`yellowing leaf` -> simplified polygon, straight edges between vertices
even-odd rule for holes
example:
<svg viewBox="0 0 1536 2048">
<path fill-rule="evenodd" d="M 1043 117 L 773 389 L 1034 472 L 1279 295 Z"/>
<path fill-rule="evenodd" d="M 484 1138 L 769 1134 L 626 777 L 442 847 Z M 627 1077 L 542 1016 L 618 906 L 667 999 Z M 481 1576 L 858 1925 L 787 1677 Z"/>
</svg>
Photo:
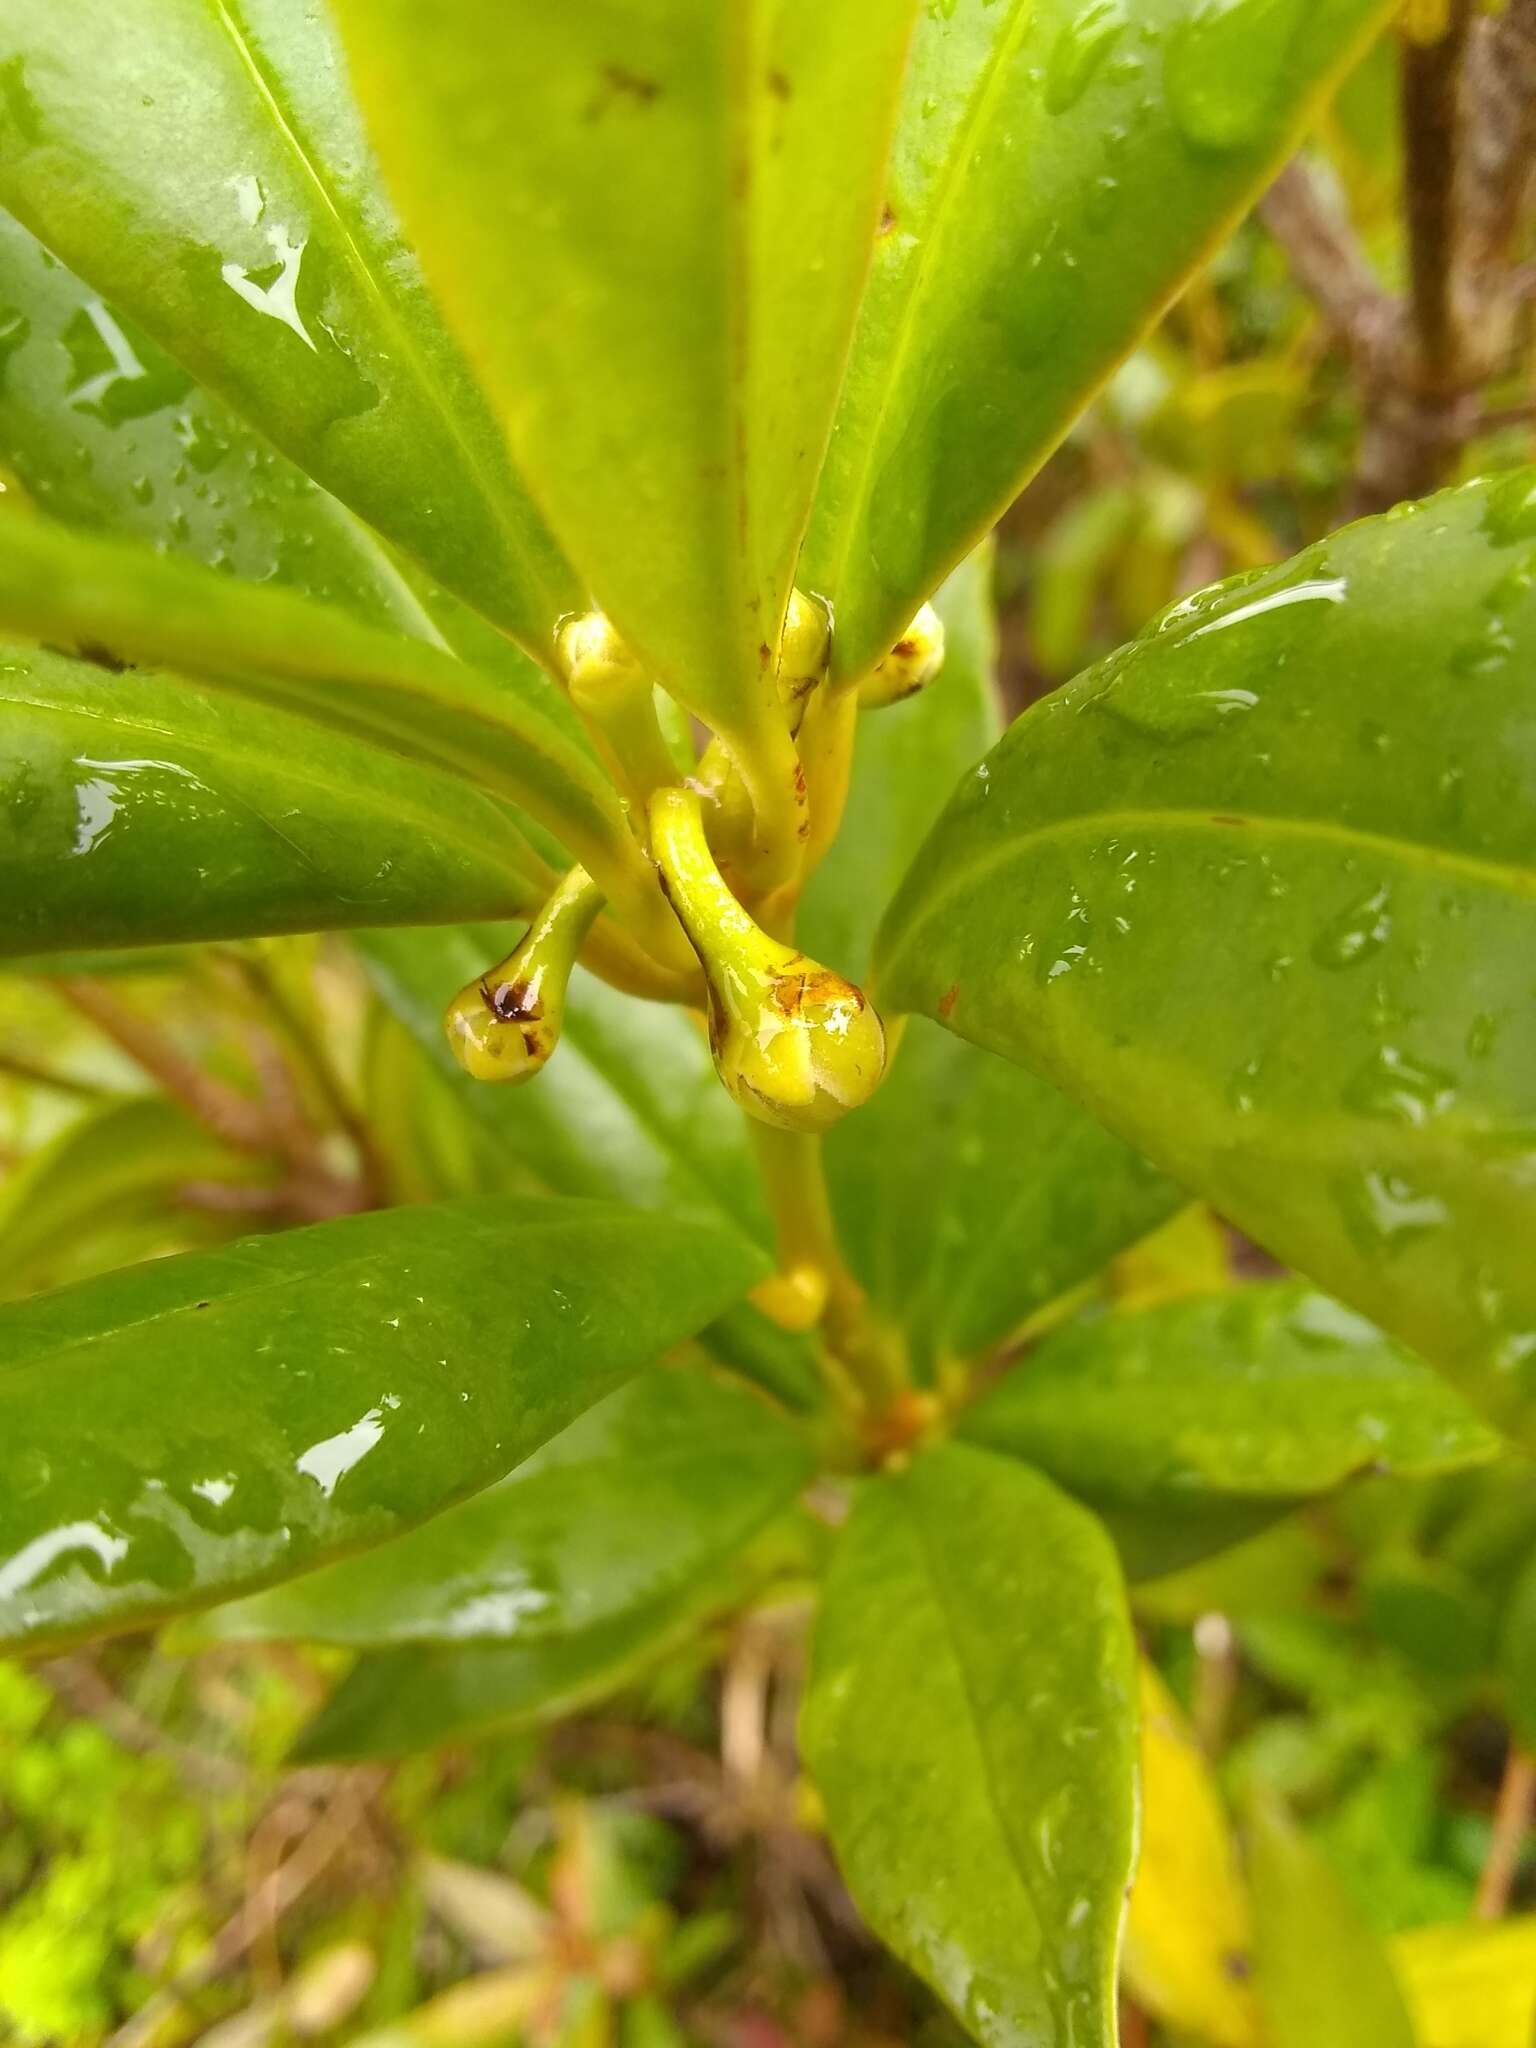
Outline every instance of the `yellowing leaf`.
<svg viewBox="0 0 1536 2048">
<path fill-rule="evenodd" d="M 1256 2004 L 1246 1982 L 1251 1944 L 1249 1909 L 1229 1826 L 1213 1780 L 1185 1717 L 1151 1665 L 1141 1664 L 1142 1839 L 1139 1865 L 1131 1896 L 1122 1963 L 1124 1978 L 1138 2000 L 1160 2020 L 1218 2048 L 1257 2048 L 1262 2038 Z"/>
<path fill-rule="evenodd" d="M 1392 1959 L 1413 2020 L 1418 2048 L 1529 2048 L 1536 2039 L 1536 1914 L 1498 1922 L 1449 1924 L 1412 1930 L 1391 1942 Z"/>
</svg>

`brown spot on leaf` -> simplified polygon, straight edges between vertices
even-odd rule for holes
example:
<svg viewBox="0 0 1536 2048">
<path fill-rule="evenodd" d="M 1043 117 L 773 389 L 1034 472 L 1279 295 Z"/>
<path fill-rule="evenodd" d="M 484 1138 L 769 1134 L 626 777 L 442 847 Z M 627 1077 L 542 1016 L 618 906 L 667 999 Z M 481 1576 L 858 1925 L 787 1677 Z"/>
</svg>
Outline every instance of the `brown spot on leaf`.
<svg viewBox="0 0 1536 2048">
<path fill-rule="evenodd" d="M 947 990 L 938 1004 L 938 1016 L 942 1019 L 948 1019 L 954 1010 L 959 994 L 959 984 L 952 984 Z"/>
<path fill-rule="evenodd" d="M 1246 827 L 1250 821 L 1246 817 L 1228 814 L 1211 814 L 1211 821 L 1214 825 L 1233 827 Z"/>
<path fill-rule="evenodd" d="M 775 68 L 768 71 L 767 80 L 769 90 L 780 99 L 786 101 L 791 98 L 793 90 L 791 80 L 782 70 Z"/>
<path fill-rule="evenodd" d="M 1247 1981 L 1252 1976 L 1252 1964 L 1248 1954 L 1236 1951 L 1229 1951 L 1222 1956 L 1222 1969 L 1227 1978 L 1232 1982 L 1239 1983 Z"/>
<path fill-rule="evenodd" d="M 896 215 L 889 203 L 883 205 L 877 231 L 879 235 L 884 236 L 892 230 L 896 223 Z"/>
<path fill-rule="evenodd" d="M 602 84 L 586 108 L 586 118 L 590 121 L 600 118 L 617 97 L 627 98 L 638 106 L 649 106 L 660 94 L 662 89 L 659 81 L 634 71 L 624 64 L 610 61 L 601 67 Z"/>
</svg>

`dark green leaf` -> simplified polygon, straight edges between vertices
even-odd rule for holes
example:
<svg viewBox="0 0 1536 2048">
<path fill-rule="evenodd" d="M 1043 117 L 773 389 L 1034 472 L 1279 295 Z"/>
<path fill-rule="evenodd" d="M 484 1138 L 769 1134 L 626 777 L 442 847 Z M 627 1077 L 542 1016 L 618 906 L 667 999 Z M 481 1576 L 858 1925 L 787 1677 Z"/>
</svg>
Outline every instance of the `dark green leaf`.
<svg viewBox="0 0 1536 2048">
<path fill-rule="evenodd" d="M 859 675 L 886 651 L 920 601 L 997 517 L 1093 393 L 1282 160 L 1322 93 L 1388 10 L 1380 0 L 942 0 L 921 13 L 889 173 L 886 210 L 800 574 L 805 587 L 827 592 L 836 607 L 835 667 Z"/>
<path fill-rule="evenodd" d="M 495 1200 L 367 1215 L 134 1268 L 0 1311 L 0 1430 L 10 1474 L 0 1511 L 0 1638 L 48 1643 L 203 1605 L 383 1540 L 500 1477 L 620 1381 L 705 1323 L 752 1282 L 755 1261 L 738 1239 L 694 1225 L 594 1204 Z"/>
<path fill-rule="evenodd" d="M 1134 1851 L 1137 1687 L 1133 1640 L 1113 1551 L 1096 1521 L 1028 1468 L 967 1446 L 947 1445 L 866 1486 L 834 1555 L 816 1634 L 802 1736 L 847 1882 L 873 1929 L 936 1988 L 978 2040 L 1004 2048 L 1073 2042 L 1080 2048 L 1111 2048 L 1116 2039 L 1114 1984 L 1119 1933 Z"/>
<path fill-rule="evenodd" d="M 364 103 L 427 266 L 498 403 L 514 449 L 573 559 L 624 632 L 693 709 L 728 734 L 768 740 L 779 711 L 758 650 L 776 639 L 826 440 L 880 207 L 882 174 L 913 5 L 901 0 L 849 14 L 811 0 L 769 6 L 765 0 L 644 0 L 638 5 L 552 9 L 539 0 L 463 0 L 451 10 L 424 11 L 414 0 L 348 0 L 339 8 Z"/>
<path fill-rule="evenodd" d="M 447 772 L 521 806 L 567 845 L 614 897 L 659 930 L 672 929 L 653 877 L 613 792 L 592 761 L 539 708 L 436 648 L 379 632 L 284 590 L 251 587 L 117 542 L 87 538 L 34 518 L 9 521 L 0 548 L 0 622 L 38 638 L 104 648 L 115 658 L 167 665 L 220 688 Z"/>
<path fill-rule="evenodd" d="M 646 1607 L 629 1610 L 593 1628 L 526 1646 L 517 1643 L 385 1650 L 364 1655 L 294 1745 L 289 1761 L 300 1764 L 393 1756 L 560 1718 L 618 1688 L 691 1630 L 722 1592 L 719 1580 Z"/>
<path fill-rule="evenodd" d="M 835 1211 L 850 1260 L 879 1307 L 902 1327 L 919 1363 L 977 1354 L 1005 1337 L 1038 1307 L 1097 1272 L 1111 1256 L 1168 1216 L 1180 1198 L 1171 1186 L 1051 1086 L 924 1024 L 911 1024 L 877 1096 L 828 1134 L 825 1156 Z M 935 599 L 946 628 L 946 662 L 937 681 L 909 701 L 860 717 L 853 783 L 842 831 L 807 893 L 799 932 L 807 951 L 862 976 L 877 919 L 957 777 L 980 757 L 999 732 L 989 550 L 980 550 L 955 572 Z"/>
<path fill-rule="evenodd" d="M 1277 1807 L 1265 1801 L 1255 1805 L 1248 1828 L 1248 1862 L 1254 1897 L 1259 1990 L 1272 2048 L 1415 2048 L 1415 2036 L 1389 1956 L 1323 1857 Z"/>
<path fill-rule="evenodd" d="M 1500 1645 L 1501 1672 L 1506 1692 L 1508 1716 L 1517 1739 L 1527 1751 L 1536 1751 L 1536 1548 L 1516 1581 L 1503 1618 Z"/>
<path fill-rule="evenodd" d="M 580 606 L 581 594 L 503 456 L 498 435 L 423 287 L 376 176 L 324 9 L 295 0 L 137 0 L 127 20 L 120 0 L 15 0 L 0 36 L 6 118 L 0 126 L 0 201 L 113 308 L 139 325 L 184 369 L 254 422 L 297 464 L 536 650 L 547 649 L 557 617 Z M 107 377 L 95 400 L 106 418 L 133 421 L 157 394 L 145 376 L 114 374 L 111 343 L 96 348 L 80 326 L 81 382 Z"/>
<path fill-rule="evenodd" d="M 1536 1194 L 1536 1027 L 1528 972 L 1536 926 L 1536 696 L 1536 474 L 1527 471 L 1348 529 L 1287 565 L 1177 605 L 1129 648 L 1027 713 L 958 794 L 918 858 L 882 932 L 879 992 L 889 1006 L 941 1014 L 956 1032 L 1041 1070 L 1280 1256 L 1445 1369 L 1505 1427 L 1536 1431 Z"/>
<path fill-rule="evenodd" d="M 1298 1501 L 1368 1469 L 1423 1475 L 1488 1461 L 1501 1443 L 1432 1371 L 1350 1312 L 1299 1284 L 1278 1284 L 1083 1320 L 1049 1338 L 966 1416 L 964 1436 L 1037 1465 L 1105 1517 L 1136 1576 L 1166 1572 L 1241 1539 Z"/>
<path fill-rule="evenodd" d="M 174 677 L 143 671 L 119 674 L 38 649 L 0 648 L 0 956 L 205 939 L 529 912 L 544 894 L 544 871 L 504 805 L 430 768 L 258 703 L 204 692 Z M 439 1002 L 458 984 L 444 982 Z"/>
<path fill-rule="evenodd" d="M 594 1407 L 498 1484 L 390 1544 L 217 1611 L 208 1624 L 221 1639 L 289 1637 L 364 1645 L 488 1641 L 554 1643 L 684 1593 L 747 1543 L 811 1476 L 805 1440 L 760 1397 L 696 1368 L 645 1372 Z"/>
</svg>

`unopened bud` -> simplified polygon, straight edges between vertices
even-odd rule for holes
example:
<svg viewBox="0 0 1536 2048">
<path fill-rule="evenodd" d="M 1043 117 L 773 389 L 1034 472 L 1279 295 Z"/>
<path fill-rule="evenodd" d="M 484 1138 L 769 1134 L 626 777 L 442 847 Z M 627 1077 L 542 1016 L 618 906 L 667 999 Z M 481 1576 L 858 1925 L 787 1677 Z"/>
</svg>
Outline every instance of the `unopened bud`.
<svg viewBox="0 0 1536 2048">
<path fill-rule="evenodd" d="M 583 939 L 602 906 L 603 894 L 579 866 L 567 874 L 511 955 L 464 986 L 446 1008 L 444 1023 L 449 1045 L 462 1068 L 477 1079 L 514 1084 L 533 1078 L 553 1053 L 562 1028 L 567 987 Z"/>
<path fill-rule="evenodd" d="M 762 931 L 730 892 L 707 845 L 698 797 L 692 790 L 675 787 L 656 792 L 650 810 L 652 847 L 674 909 L 703 966 L 709 997 L 711 1048 L 722 1083 L 745 1111 L 766 1123 L 792 1131 L 820 1131 L 866 1100 L 877 1086 L 884 1068 L 884 1032 L 879 1018 L 858 986 Z"/>
<path fill-rule="evenodd" d="M 860 708 L 877 709 L 899 702 L 923 689 L 939 672 L 945 655 L 945 628 L 933 605 L 925 603 L 899 640 L 859 687 Z"/>
<path fill-rule="evenodd" d="M 781 641 L 776 677 L 780 699 L 792 735 L 799 731 L 808 699 L 825 677 L 830 647 L 831 619 L 824 601 L 804 594 L 797 589 L 791 592 Z"/>
</svg>

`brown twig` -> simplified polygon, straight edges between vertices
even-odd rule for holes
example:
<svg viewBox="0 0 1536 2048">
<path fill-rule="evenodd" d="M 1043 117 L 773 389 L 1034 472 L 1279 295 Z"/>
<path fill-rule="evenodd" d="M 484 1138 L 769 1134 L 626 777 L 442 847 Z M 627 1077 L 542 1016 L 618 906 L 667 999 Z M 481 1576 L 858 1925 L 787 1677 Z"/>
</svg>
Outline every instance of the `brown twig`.
<svg viewBox="0 0 1536 2048">
<path fill-rule="evenodd" d="M 99 1724 L 119 1746 L 135 1754 L 165 1756 L 189 1785 L 205 1791 L 226 1792 L 237 1790 L 245 1783 L 245 1773 L 230 1761 L 178 1742 L 129 1703 L 112 1686 L 89 1656 L 82 1653 L 54 1659 L 39 1666 L 39 1675 L 68 1709 Z"/>
<path fill-rule="evenodd" d="M 1507 1911 L 1511 1890 L 1536 1814 L 1536 1760 L 1511 1743 L 1495 1806 L 1492 1837 L 1477 1889 L 1474 1912 L 1479 1919 L 1497 1919 Z"/>
<path fill-rule="evenodd" d="M 1261 218 L 1284 249 L 1296 280 L 1316 305 L 1331 333 L 1366 375 L 1376 375 L 1399 316 L 1397 304 L 1376 277 L 1348 219 L 1325 198 L 1309 166 L 1300 157 L 1284 167 L 1260 205 Z"/>
</svg>

